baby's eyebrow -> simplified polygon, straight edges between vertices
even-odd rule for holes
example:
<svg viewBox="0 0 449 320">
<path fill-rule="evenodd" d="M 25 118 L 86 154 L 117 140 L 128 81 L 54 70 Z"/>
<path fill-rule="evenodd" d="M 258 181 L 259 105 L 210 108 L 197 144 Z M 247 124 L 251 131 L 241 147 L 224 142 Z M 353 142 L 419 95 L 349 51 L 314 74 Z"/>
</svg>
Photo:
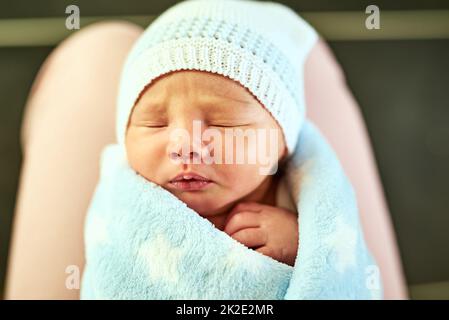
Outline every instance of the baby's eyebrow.
<svg viewBox="0 0 449 320">
<path fill-rule="evenodd" d="M 217 110 L 221 107 L 229 108 L 231 106 L 239 106 L 239 108 L 244 107 L 243 109 L 246 109 L 250 107 L 253 103 L 252 101 L 236 98 L 236 97 L 220 95 L 216 94 L 218 95 L 208 96 L 203 96 L 201 100 L 201 104 L 207 105 L 209 106 L 214 105 L 212 106 L 217 106 Z"/>
<path fill-rule="evenodd" d="M 232 100 L 214 99 L 207 99 L 199 102 L 199 107 L 205 112 L 216 115 L 244 114 L 251 109 L 248 102 L 236 101 Z"/>
<path fill-rule="evenodd" d="M 146 113 L 165 113 L 166 111 L 166 106 L 162 103 L 160 103 L 152 101 L 145 101 L 147 102 L 143 102 L 141 106 L 140 111 Z"/>
</svg>

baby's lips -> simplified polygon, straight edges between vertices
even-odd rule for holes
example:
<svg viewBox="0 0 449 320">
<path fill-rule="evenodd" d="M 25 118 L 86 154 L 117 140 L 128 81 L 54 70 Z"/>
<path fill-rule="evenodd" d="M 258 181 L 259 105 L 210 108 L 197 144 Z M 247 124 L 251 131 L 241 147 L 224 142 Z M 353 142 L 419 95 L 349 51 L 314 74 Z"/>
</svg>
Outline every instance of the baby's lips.
<svg viewBox="0 0 449 320">
<path fill-rule="evenodd" d="M 197 173 L 193 172 L 185 172 L 179 174 L 172 179 L 171 178 L 170 182 L 186 180 L 190 180 L 207 181 L 211 181 L 211 180 Z"/>
</svg>

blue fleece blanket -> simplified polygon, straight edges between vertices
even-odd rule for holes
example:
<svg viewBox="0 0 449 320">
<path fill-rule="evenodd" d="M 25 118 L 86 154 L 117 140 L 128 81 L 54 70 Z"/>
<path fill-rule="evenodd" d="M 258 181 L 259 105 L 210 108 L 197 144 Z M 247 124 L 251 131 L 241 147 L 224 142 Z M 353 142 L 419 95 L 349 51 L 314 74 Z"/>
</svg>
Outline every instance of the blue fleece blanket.
<svg viewBox="0 0 449 320">
<path fill-rule="evenodd" d="M 81 299 L 378 299 L 382 297 L 382 287 L 380 281 L 373 283 L 370 274 L 377 266 L 365 244 L 359 218 L 354 192 L 333 151 L 312 123 L 306 122 L 301 132 L 297 147 L 287 166 L 285 178 L 292 197 L 297 205 L 299 224 L 299 246 L 294 267 L 282 263 L 248 248 L 217 228 L 169 192 L 139 175 L 128 166 L 122 146 L 110 145 L 104 149 L 101 160 L 101 176 L 88 211 L 85 228 L 86 263 L 82 280 Z"/>
</svg>

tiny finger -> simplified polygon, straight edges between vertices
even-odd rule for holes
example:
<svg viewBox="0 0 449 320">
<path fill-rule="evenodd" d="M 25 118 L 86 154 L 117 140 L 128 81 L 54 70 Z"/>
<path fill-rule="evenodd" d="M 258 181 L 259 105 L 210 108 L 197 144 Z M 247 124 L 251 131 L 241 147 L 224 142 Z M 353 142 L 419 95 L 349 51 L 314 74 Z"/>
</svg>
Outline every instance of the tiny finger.
<svg viewBox="0 0 449 320">
<path fill-rule="evenodd" d="M 239 231 L 231 235 L 231 237 L 248 247 L 248 248 L 262 246 L 266 243 L 267 238 L 265 232 L 259 228 L 247 228 Z"/>
<path fill-rule="evenodd" d="M 260 226 L 260 215 L 256 213 L 252 212 L 240 212 L 236 213 L 227 219 L 224 230 L 227 234 L 231 235 L 242 229 L 247 228 L 254 228 Z"/>
</svg>

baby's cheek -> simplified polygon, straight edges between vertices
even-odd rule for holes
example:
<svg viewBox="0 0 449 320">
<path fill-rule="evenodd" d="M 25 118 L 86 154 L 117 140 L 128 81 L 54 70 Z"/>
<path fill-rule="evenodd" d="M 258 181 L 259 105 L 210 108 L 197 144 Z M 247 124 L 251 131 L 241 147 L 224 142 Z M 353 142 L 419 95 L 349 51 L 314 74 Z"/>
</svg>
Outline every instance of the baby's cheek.
<svg viewBox="0 0 449 320">
<path fill-rule="evenodd" d="M 127 139 L 126 144 L 126 150 L 129 164 L 134 170 L 146 178 L 154 182 L 158 182 L 157 174 L 159 165 L 163 159 L 164 153 L 160 146 L 156 143 L 150 143 L 146 140 L 131 136 Z"/>
<path fill-rule="evenodd" d="M 262 181 L 264 177 L 259 174 L 257 165 L 241 164 L 228 164 L 230 165 L 225 165 L 220 174 L 225 182 L 227 187 L 232 191 L 235 197 L 242 197 L 249 193 L 258 187 Z"/>
</svg>

